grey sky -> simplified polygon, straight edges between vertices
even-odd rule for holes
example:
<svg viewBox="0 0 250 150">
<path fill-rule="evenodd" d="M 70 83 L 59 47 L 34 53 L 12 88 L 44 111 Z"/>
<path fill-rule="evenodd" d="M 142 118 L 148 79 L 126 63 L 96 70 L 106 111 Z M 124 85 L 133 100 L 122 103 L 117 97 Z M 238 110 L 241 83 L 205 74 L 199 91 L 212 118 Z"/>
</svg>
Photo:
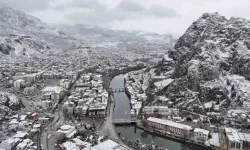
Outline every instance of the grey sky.
<svg viewBox="0 0 250 150">
<path fill-rule="evenodd" d="M 147 30 L 160 33 L 177 33 L 182 34 L 187 29 L 190 24 L 204 13 L 207 12 L 218 12 L 222 15 L 224 15 L 228 18 L 232 16 L 241 17 L 250 20 L 250 5 L 249 0 L 237 0 L 239 1 L 231 0 L 0 0 L 0 2 L 5 3 L 12 7 L 26 12 L 39 18 L 48 23 L 63 23 L 72 24 L 79 23 L 104 27 L 115 29 L 134 30 Z"/>
</svg>

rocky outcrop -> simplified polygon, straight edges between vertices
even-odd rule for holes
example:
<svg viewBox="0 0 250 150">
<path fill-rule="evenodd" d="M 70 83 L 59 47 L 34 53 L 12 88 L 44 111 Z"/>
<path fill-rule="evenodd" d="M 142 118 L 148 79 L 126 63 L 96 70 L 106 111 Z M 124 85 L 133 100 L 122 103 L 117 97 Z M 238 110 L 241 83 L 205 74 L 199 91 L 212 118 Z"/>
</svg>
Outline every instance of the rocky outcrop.
<svg viewBox="0 0 250 150">
<path fill-rule="evenodd" d="M 199 19 L 195 21 L 179 39 L 174 48 L 168 52 L 161 63 L 156 70 L 159 74 L 166 74 L 171 73 L 171 78 L 176 79 L 165 91 L 165 96 L 171 99 L 176 106 L 192 109 L 198 111 L 204 110 L 204 103 L 213 101 L 222 108 L 223 107 L 238 106 L 244 101 L 250 98 L 250 93 L 248 92 L 242 97 L 239 91 L 245 91 L 246 87 L 250 86 L 248 79 L 250 78 L 249 74 L 250 58 L 250 22 L 241 18 L 233 18 L 227 19 L 217 13 L 207 13 L 202 15 Z M 245 87 L 238 87 L 237 91 L 233 92 L 232 88 L 235 84 L 240 85 L 244 83 Z M 232 92 L 236 94 L 229 94 Z M 194 108 L 197 106 L 198 109 Z"/>
</svg>

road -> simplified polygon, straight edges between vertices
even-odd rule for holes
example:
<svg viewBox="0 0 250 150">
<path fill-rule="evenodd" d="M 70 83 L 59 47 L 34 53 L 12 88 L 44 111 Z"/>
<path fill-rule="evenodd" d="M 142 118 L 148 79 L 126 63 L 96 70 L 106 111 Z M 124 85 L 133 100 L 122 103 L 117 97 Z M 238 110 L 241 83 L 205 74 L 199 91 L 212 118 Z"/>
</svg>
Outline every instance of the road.
<svg viewBox="0 0 250 150">
<path fill-rule="evenodd" d="M 99 132 L 100 135 L 105 136 L 109 136 L 111 139 L 115 140 L 119 139 L 119 138 L 115 130 L 115 128 L 113 122 L 114 105 L 114 103 L 115 105 L 113 96 L 111 96 L 111 101 L 108 108 L 108 112 L 105 123 L 104 124 L 102 128 Z M 122 142 L 120 141 L 118 140 L 118 142 Z"/>
</svg>

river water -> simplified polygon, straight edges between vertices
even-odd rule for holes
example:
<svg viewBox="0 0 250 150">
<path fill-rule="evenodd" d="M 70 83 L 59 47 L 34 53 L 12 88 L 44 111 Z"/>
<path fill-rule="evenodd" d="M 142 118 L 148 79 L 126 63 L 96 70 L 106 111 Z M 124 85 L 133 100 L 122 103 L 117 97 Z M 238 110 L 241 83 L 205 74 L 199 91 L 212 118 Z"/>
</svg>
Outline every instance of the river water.
<svg viewBox="0 0 250 150">
<path fill-rule="evenodd" d="M 140 141 L 144 144 L 149 144 L 153 142 L 157 145 L 161 147 L 167 148 L 169 150 L 205 150 L 207 149 L 196 145 L 183 143 L 177 141 L 171 140 L 165 137 L 160 136 L 150 133 L 144 131 L 138 128 L 137 129 L 134 125 L 130 125 L 128 126 L 116 126 L 116 132 L 121 134 L 127 138 L 125 139 L 133 140 L 140 139 Z M 126 92 L 122 92 L 118 93 L 114 93 L 115 104 L 114 113 L 114 119 L 130 119 L 130 103 L 129 99 L 125 93 Z M 110 84 L 110 87 L 114 89 L 119 88 L 124 88 L 124 75 L 119 75 L 114 78 L 113 79 Z"/>
</svg>

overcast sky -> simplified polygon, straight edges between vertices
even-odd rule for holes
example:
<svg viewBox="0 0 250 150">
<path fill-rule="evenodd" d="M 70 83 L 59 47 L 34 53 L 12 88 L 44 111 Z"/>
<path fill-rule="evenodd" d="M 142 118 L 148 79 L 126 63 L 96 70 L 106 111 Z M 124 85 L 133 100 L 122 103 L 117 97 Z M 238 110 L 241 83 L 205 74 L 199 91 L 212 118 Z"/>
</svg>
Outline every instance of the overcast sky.
<svg viewBox="0 0 250 150">
<path fill-rule="evenodd" d="M 250 5 L 249 0 L 0 0 L 0 1 L 12 7 L 26 12 L 39 18 L 45 22 L 54 24 L 59 23 L 75 24 L 78 23 L 97 26 L 114 29 L 131 30 L 146 30 L 161 33 L 176 33 L 180 34 L 184 33 L 191 23 L 206 12 L 217 12 L 227 17 L 228 18 L 232 16 L 245 18 L 250 20 Z"/>
</svg>

